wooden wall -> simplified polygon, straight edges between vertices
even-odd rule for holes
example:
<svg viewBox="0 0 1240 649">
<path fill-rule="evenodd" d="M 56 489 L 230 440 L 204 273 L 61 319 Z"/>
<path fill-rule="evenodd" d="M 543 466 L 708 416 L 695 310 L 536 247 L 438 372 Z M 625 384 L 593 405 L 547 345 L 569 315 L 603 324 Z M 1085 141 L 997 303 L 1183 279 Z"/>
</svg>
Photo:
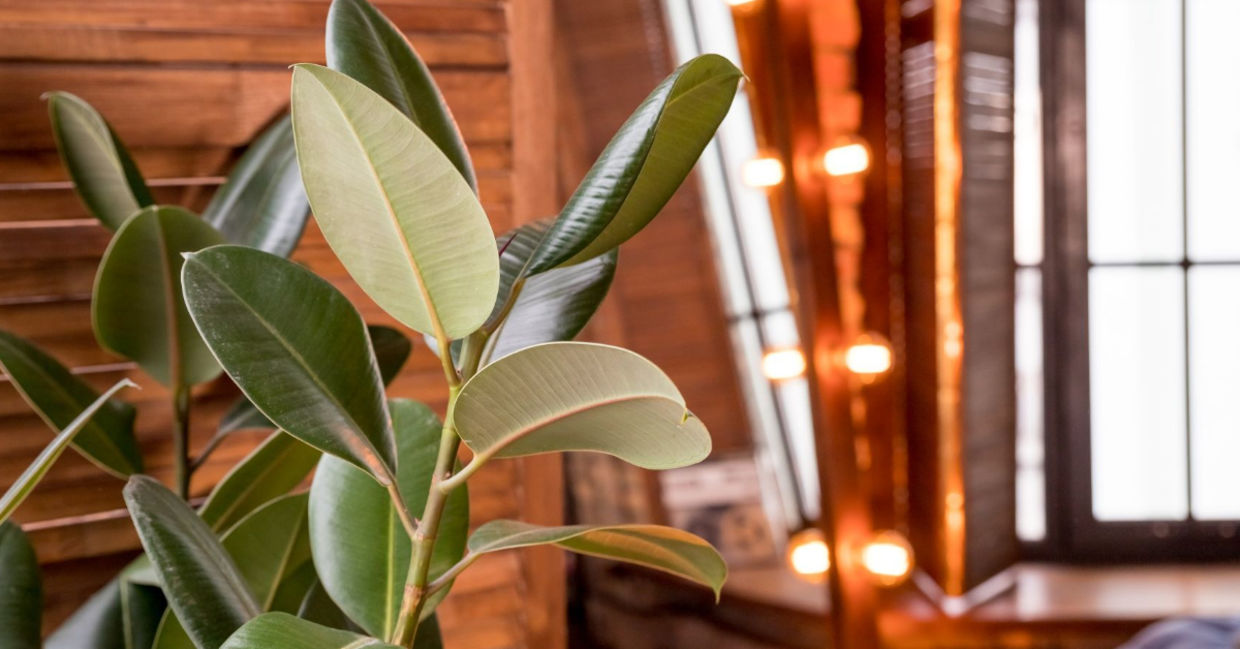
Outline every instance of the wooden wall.
<svg viewBox="0 0 1240 649">
<path fill-rule="evenodd" d="M 124 375 L 134 376 L 144 388 L 125 395 L 139 404 L 139 434 L 151 473 L 166 480 L 171 474 L 168 393 L 95 343 L 89 321 L 89 299 L 95 266 L 110 234 L 91 219 L 74 195 L 56 155 L 41 94 L 52 89 L 77 93 L 98 108 L 126 141 L 160 202 L 201 208 L 245 143 L 287 108 L 290 63 L 323 60 L 323 29 L 328 0 L 0 0 L 0 297 L 0 327 L 27 336 L 101 387 Z M 403 29 L 430 64 L 462 128 L 477 167 L 482 199 L 497 232 L 546 213 L 545 197 L 554 194 L 554 168 L 542 156 L 539 140 L 551 134 L 551 112 L 538 110 L 549 94 L 544 65 L 550 53 L 550 2 L 489 0 L 386 0 L 378 5 Z M 135 553 L 138 543 L 123 509 L 119 483 L 73 453 L 65 454 L 17 516 L 36 541 L 48 589 L 47 624 L 52 627 Z M 476 649 L 562 646 L 562 568 L 557 554 L 498 554 L 482 560 L 461 579 L 442 610 L 449 646 Z M 559 463 L 554 457 L 530 463 L 498 462 L 471 482 L 473 518 L 518 517 L 549 523 L 559 518 Z M 50 433 L 0 378 L 0 489 L 7 486 L 50 438 Z M 352 284 L 312 223 L 294 258 L 331 280 L 353 299 L 369 322 L 393 323 Z M 438 361 L 419 343 L 409 365 L 393 385 L 393 393 L 426 401 L 441 410 L 446 397 Z M 224 378 L 197 391 L 192 449 L 200 448 L 235 391 Z M 195 478 L 192 492 L 201 496 L 257 439 L 252 437 L 229 442 Z"/>
</svg>

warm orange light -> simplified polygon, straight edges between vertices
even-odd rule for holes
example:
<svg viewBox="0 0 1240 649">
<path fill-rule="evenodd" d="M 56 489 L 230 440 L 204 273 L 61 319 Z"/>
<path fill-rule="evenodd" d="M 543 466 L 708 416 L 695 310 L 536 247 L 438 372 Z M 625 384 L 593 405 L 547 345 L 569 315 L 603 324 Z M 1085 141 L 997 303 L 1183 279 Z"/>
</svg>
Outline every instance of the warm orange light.
<svg viewBox="0 0 1240 649">
<path fill-rule="evenodd" d="M 782 182 L 785 176 L 784 167 L 779 159 L 771 157 L 758 157 L 746 162 L 742 169 L 742 181 L 750 187 L 761 188 L 776 186 Z"/>
<path fill-rule="evenodd" d="M 849 371 L 868 381 L 888 372 L 892 368 L 893 358 L 893 353 L 890 345 L 881 335 L 871 333 L 860 335 L 844 352 L 844 364 Z"/>
<path fill-rule="evenodd" d="M 862 564 L 870 575 L 881 585 L 890 586 L 898 585 L 908 578 L 914 566 L 913 550 L 907 539 L 897 532 L 889 530 L 878 533 L 862 549 Z"/>
<path fill-rule="evenodd" d="M 867 147 L 861 143 L 852 143 L 831 148 L 823 155 L 823 162 L 827 173 L 832 176 L 845 176 L 860 173 L 866 170 L 869 164 L 869 153 Z"/>
<path fill-rule="evenodd" d="M 762 0 L 725 0 L 726 3 L 731 6 L 737 8 L 748 8 L 756 5 Z"/>
<path fill-rule="evenodd" d="M 804 375 L 807 367 L 806 359 L 800 349 L 790 348 L 768 351 L 762 358 L 762 369 L 764 374 L 768 379 L 777 381 L 797 378 Z"/>
<path fill-rule="evenodd" d="M 808 528 L 793 535 L 789 540 L 787 555 L 788 565 L 797 575 L 806 580 L 817 582 L 823 580 L 831 565 L 830 553 L 821 531 L 816 528 Z"/>
</svg>

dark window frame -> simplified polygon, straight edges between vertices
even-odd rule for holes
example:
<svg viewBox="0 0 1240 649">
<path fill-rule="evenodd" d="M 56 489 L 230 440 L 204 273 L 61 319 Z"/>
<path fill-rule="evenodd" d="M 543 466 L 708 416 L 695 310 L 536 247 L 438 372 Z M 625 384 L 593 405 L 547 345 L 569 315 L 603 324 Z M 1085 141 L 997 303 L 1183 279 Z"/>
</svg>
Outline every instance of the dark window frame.
<svg viewBox="0 0 1240 649">
<path fill-rule="evenodd" d="M 1043 107 L 1044 256 L 1042 268 L 1044 354 L 1047 534 L 1043 541 L 1025 543 L 1025 555 L 1031 558 L 1098 562 L 1231 560 L 1240 555 L 1239 521 L 1169 521 L 1101 522 L 1093 517 L 1091 467 L 1088 285 L 1086 137 L 1085 0 L 1044 0 L 1039 3 L 1040 60 Z M 1187 268 L 1192 265 L 1186 260 L 1157 265 Z M 1123 264 L 1136 267 L 1151 264 Z"/>
</svg>

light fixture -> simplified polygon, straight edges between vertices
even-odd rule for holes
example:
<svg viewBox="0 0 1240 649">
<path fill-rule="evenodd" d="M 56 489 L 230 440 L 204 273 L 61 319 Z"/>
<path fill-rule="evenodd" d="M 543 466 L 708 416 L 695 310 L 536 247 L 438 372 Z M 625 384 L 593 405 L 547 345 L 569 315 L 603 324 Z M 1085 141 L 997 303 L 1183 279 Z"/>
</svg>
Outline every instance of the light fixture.
<svg viewBox="0 0 1240 649">
<path fill-rule="evenodd" d="M 807 528 L 793 535 L 788 541 L 787 559 L 788 565 L 800 578 L 813 582 L 820 582 L 824 580 L 831 564 L 830 552 L 821 531 L 816 528 Z"/>
<path fill-rule="evenodd" d="M 860 335 L 844 352 L 843 361 L 846 368 L 865 382 L 869 382 L 889 371 L 892 367 L 893 353 L 890 345 L 883 336 L 871 332 Z"/>
<path fill-rule="evenodd" d="M 863 172 L 868 168 L 870 156 L 867 146 L 860 142 L 853 142 L 833 147 L 826 152 L 823 157 L 823 164 L 828 175 L 835 176 L 847 176 Z"/>
<path fill-rule="evenodd" d="M 905 581 L 912 572 L 914 565 L 914 557 L 912 547 L 905 537 L 897 532 L 889 530 L 876 533 L 862 549 L 861 555 L 862 565 L 876 582 L 884 586 L 895 586 Z"/>
<path fill-rule="evenodd" d="M 762 358 L 762 372 L 770 380 L 776 381 L 792 379 L 803 376 L 807 367 L 805 356 L 799 348 L 787 348 L 767 351 Z"/>
<path fill-rule="evenodd" d="M 777 157 L 756 157 L 746 162 L 743 166 L 741 172 L 742 180 L 746 185 L 756 188 L 763 188 L 775 186 L 781 183 L 785 176 L 783 164 Z"/>
</svg>

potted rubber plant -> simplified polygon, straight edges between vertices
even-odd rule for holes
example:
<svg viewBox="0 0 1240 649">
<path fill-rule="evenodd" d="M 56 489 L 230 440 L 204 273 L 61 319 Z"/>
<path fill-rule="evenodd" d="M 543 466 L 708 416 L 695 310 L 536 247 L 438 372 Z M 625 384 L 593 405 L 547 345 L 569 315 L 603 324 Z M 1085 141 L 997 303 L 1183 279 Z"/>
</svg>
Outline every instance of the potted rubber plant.
<svg viewBox="0 0 1240 649">
<path fill-rule="evenodd" d="M 277 429 L 218 485 L 199 510 L 150 476 L 130 476 L 123 493 L 146 554 L 125 572 L 126 601 L 147 598 L 167 603 L 154 626 L 141 608 L 120 613 L 125 645 L 95 644 L 88 632 L 77 635 L 82 646 L 241 648 L 441 647 L 435 608 L 474 560 L 494 552 L 541 544 L 647 566 L 702 584 L 718 594 L 726 575 L 726 564 L 708 542 L 678 529 L 652 525 L 543 527 L 515 520 L 492 520 L 470 531 L 468 481 L 486 464 L 533 454 L 569 451 L 603 452 L 648 469 L 665 469 L 697 463 L 710 452 L 710 436 L 663 371 L 636 353 L 608 345 L 572 341 L 608 292 L 620 245 L 653 219 L 687 175 L 731 105 L 742 74 L 723 58 L 709 55 L 687 62 L 656 87 L 615 136 L 558 215 L 495 237 L 478 199 L 468 151 L 424 63 L 397 29 L 366 0 L 334 0 L 327 20 L 327 66 L 297 64 L 292 71 L 290 124 L 301 180 L 319 228 L 348 273 L 375 303 L 407 329 L 422 336 L 439 357 L 449 397 L 443 418 L 425 405 L 386 391 L 404 356 L 386 359 L 390 336 L 376 336 L 344 295 L 325 279 L 277 254 L 245 245 L 206 240 L 179 255 L 181 301 L 210 362 L 220 366 L 245 396 L 244 405 Z M 37 646 L 37 565 L 19 530 L 9 522 L 0 532 L 0 647 Z M 57 451 L 95 421 L 118 384 L 69 422 L 23 483 L 33 485 Z M 308 492 L 297 488 L 312 473 Z"/>
</svg>

